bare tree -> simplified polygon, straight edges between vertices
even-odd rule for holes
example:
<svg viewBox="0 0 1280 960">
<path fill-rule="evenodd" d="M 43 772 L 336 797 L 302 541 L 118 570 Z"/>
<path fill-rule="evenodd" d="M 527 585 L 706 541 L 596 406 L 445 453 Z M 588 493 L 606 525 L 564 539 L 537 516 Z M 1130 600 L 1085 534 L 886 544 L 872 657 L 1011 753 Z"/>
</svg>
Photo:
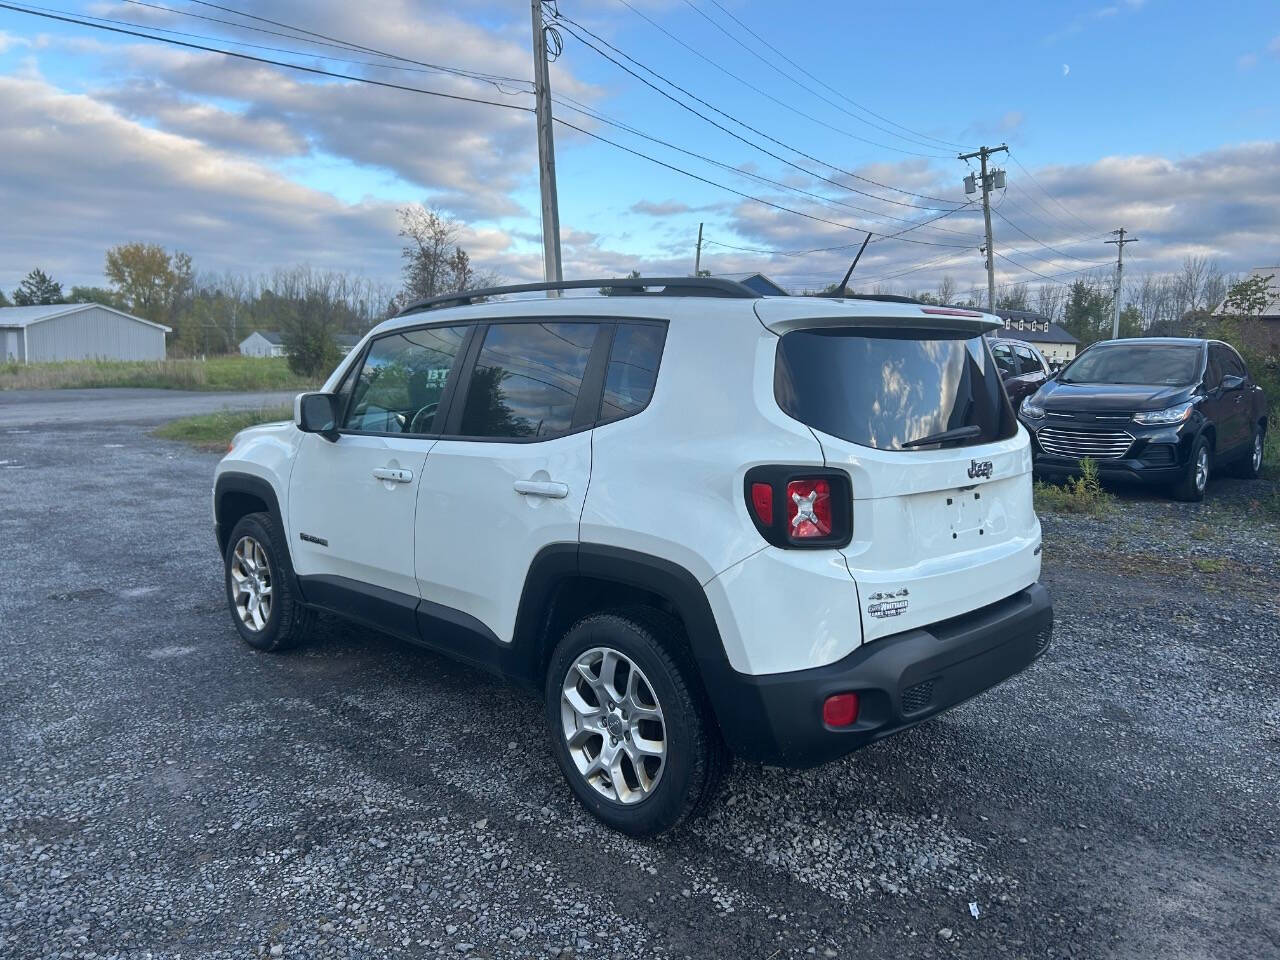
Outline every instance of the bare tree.
<svg viewBox="0 0 1280 960">
<path fill-rule="evenodd" d="M 404 283 L 402 296 L 404 301 L 410 302 L 464 289 L 495 285 L 501 279 L 493 272 L 475 270 L 468 254 L 457 243 L 462 227 L 457 221 L 447 218 L 438 210 L 416 204 L 399 208 L 400 234 L 407 241 L 402 250 Z"/>
<path fill-rule="evenodd" d="M 1053 283 L 1041 284 L 1037 289 L 1034 302 L 1036 311 L 1052 322 L 1060 322 L 1066 299 L 1066 288 L 1059 284 Z"/>
<path fill-rule="evenodd" d="M 941 304 L 951 304 L 956 297 L 957 293 L 957 287 L 953 278 L 949 275 L 944 275 L 938 284 L 936 292 L 937 301 Z"/>
<path fill-rule="evenodd" d="M 1026 310 L 1030 308 L 1030 298 L 1028 284 L 1023 282 L 1011 284 L 1007 287 L 1004 293 L 997 296 L 997 307 L 1001 309 L 1018 310 Z"/>
</svg>

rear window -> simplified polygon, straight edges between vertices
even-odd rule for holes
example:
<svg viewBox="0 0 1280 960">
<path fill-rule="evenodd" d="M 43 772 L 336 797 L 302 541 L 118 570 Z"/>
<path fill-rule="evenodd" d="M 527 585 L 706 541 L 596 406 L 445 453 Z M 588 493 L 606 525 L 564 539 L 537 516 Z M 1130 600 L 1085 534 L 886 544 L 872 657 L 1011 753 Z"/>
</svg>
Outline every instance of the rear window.
<svg viewBox="0 0 1280 960">
<path fill-rule="evenodd" d="M 860 327 L 791 331 L 780 339 L 775 370 L 775 397 L 784 412 L 816 429 L 857 444 L 878 449 L 929 449 L 985 443 L 1012 437 L 1018 428 L 984 337 L 944 331 L 909 331 Z M 957 439 L 906 447 L 902 445 L 936 434 L 960 429 L 966 435 Z"/>
</svg>

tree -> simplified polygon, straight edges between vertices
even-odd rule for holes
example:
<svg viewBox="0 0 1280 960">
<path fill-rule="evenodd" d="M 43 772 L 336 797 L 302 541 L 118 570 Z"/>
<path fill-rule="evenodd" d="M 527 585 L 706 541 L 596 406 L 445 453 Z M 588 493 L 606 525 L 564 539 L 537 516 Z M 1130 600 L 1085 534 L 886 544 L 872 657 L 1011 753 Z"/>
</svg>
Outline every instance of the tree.
<svg viewBox="0 0 1280 960">
<path fill-rule="evenodd" d="M 113 247 L 107 251 L 104 273 L 113 285 L 116 294 L 132 313 L 150 321 L 174 326 L 182 336 L 180 319 L 189 305 L 194 284 L 191 258 L 187 253 L 177 252 L 171 255 L 159 245 L 133 242 Z"/>
<path fill-rule="evenodd" d="M 1222 308 L 1222 313 L 1229 316 L 1242 317 L 1252 317 L 1261 316 L 1267 309 L 1273 298 L 1270 288 L 1274 275 L 1254 275 L 1233 285 L 1227 293 Z"/>
<path fill-rule="evenodd" d="M 949 275 L 944 275 L 937 287 L 936 296 L 938 304 L 949 305 L 956 298 L 958 291 L 954 279 Z"/>
<path fill-rule="evenodd" d="M 63 303 L 64 299 L 61 284 L 55 281 L 40 269 L 36 268 L 29 272 L 13 292 L 14 305 L 25 306 Z"/>
<path fill-rule="evenodd" d="M 1070 285 L 1064 312 L 1063 326 L 1085 345 L 1110 337 L 1112 314 L 1112 296 L 1102 285 L 1085 279 L 1077 279 Z"/>
<path fill-rule="evenodd" d="M 1052 322 L 1057 322 L 1061 319 L 1064 303 L 1066 298 L 1065 289 L 1062 285 L 1054 283 L 1047 283 L 1039 286 L 1036 292 L 1035 301 L 1035 310 Z"/>
<path fill-rule="evenodd" d="M 456 221 L 444 217 L 438 210 L 415 204 L 398 209 L 400 224 L 399 235 L 407 241 L 402 249 L 403 267 L 403 301 L 409 302 L 467 289 L 498 285 L 500 278 L 489 271 L 477 271 L 472 267 L 469 255 L 456 243 L 462 226 Z"/>
<path fill-rule="evenodd" d="M 998 309 L 1015 310 L 1029 310 L 1031 305 L 1028 285 L 1024 282 L 1009 285 L 1004 292 L 997 296 L 997 305 Z"/>
<path fill-rule="evenodd" d="M 127 309 L 127 306 L 119 295 L 109 289 L 101 287 L 76 285 L 72 286 L 66 298 L 69 303 L 94 303 L 119 309 Z"/>
<path fill-rule="evenodd" d="M 0 289 L 0 308 L 9 306 L 11 305 L 9 300 L 2 289 Z"/>
</svg>

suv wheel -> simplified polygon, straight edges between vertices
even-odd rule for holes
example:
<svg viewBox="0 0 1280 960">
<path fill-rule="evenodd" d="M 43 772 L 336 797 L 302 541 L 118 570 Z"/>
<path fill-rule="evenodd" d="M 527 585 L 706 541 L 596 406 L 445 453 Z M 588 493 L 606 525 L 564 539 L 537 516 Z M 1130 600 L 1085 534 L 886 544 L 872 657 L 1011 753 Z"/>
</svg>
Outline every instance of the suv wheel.
<svg viewBox="0 0 1280 960">
<path fill-rule="evenodd" d="M 1194 443 L 1184 477 L 1173 487 L 1173 495 L 1176 499 L 1189 502 L 1197 502 L 1203 500 L 1209 479 L 1212 462 L 1212 453 L 1205 438 L 1201 435 Z"/>
<path fill-rule="evenodd" d="M 1235 465 L 1234 475 L 1247 479 L 1255 479 L 1260 476 L 1263 462 L 1265 442 L 1265 434 L 1261 425 L 1256 425 L 1254 431 L 1251 446 L 1248 453 Z"/>
<path fill-rule="evenodd" d="M 681 650 L 685 638 L 677 621 L 657 611 L 645 609 L 594 614 L 578 622 L 562 639 L 552 656 L 546 683 L 546 712 L 557 760 L 578 801 L 608 826 L 633 836 L 649 836 L 671 828 L 699 810 L 710 799 L 727 761 L 717 730 L 670 650 Z"/>
<path fill-rule="evenodd" d="M 289 649 L 304 638 L 314 621 L 315 614 L 298 602 L 290 587 L 292 571 L 283 534 L 272 517 L 264 512 L 244 516 L 232 530 L 224 560 L 227 599 L 236 629 L 244 641 L 257 649 L 273 652 Z"/>
</svg>

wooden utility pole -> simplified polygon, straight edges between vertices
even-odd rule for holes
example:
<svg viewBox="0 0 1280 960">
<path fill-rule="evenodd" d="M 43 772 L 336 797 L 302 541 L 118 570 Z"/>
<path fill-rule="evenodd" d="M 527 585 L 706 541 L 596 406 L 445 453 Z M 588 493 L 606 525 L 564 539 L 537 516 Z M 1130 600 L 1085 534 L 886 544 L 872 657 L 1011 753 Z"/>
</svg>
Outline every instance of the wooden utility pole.
<svg viewBox="0 0 1280 960">
<path fill-rule="evenodd" d="M 1140 238 L 1133 237 L 1126 239 L 1126 229 L 1122 227 L 1112 232 L 1119 239 L 1103 241 L 1107 244 L 1117 244 L 1117 260 L 1114 285 L 1113 324 L 1112 339 L 1119 339 L 1119 324 L 1121 309 L 1122 274 L 1123 266 L 1123 246 L 1127 243 L 1138 242 Z"/>
<path fill-rule="evenodd" d="M 985 250 L 988 281 L 988 310 L 995 311 L 994 298 L 994 256 L 992 226 L 989 200 L 993 174 L 989 176 L 987 163 L 989 155 L 1000 152 L 1007 152 L 1007 145 L 1002 144 L 993 148 L 983 147 L 972 153 L 959 155 L 958 159 L 965 160 L 979 157 L 981 166 L 980 174 L 985 227 Z M 999 175 L 1003 176 L 1002 170 Z"/>
<path fill-rule="evenodd" d="M 701 275 L 700 270 L 700 261 L 704 223 L 700 221 L 699 226 L 695 257 L 695 272 L 694 276 L 697 277 Z"/>
<path fill-rule="evenodd" d="M 546 43 L 542 13 L 542 0 L 531 0 L 534 66 L 535 101 L 538 144 L 544 262 L 544 279 L 550 282 L 563 281 L 552 121 L 552 111 Z"/>
</svg>

